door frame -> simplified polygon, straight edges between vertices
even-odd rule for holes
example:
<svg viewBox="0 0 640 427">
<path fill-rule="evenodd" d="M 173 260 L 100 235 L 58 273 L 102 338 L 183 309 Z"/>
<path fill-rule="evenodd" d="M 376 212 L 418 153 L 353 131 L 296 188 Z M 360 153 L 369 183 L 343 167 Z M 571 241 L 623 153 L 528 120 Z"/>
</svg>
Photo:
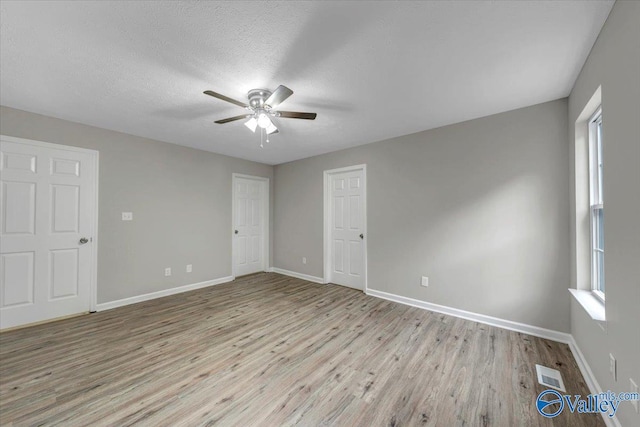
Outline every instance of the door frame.
<svg viewBox="0 0 640 427">
<path fill-rule="evenodd" d="M 332 261 L 332 252 L 330 242 L 331 218 L 331 193 L 330 182 L 331 176 L 336 174 L 361 170 L 363 174 L 363 202 L 364 206 L 363 217 L 363 233 L 365 237 L 363 240 L 363 292 L 367 294 L 368 288 L 368 252 L 367 248 L 368 244 L 367 221 L 367 171 L 366 164 L 361 164 L 329 170 L 325 170 L 323 174 L 323 201 L 324 199 L 323 208 L 324 212 L 323 219 L 323 244 L 324 266 L 324 274 L 323 283 L 330 283 L 331 277 Z"/>
<path fill-rule="evenodd" d="M 260 181 L 263 185 L 263 210 L 262 215 L 263 225 L 263 239 L 262 256 L 263 260 L 262 271 L 269 271 L 270 243 L 269 237 L 270 225 L 269 221 L 270 201 L 270 178 L 262 177 L 238 173 L 232 173 L 232 198 L 231 202 L 232 208 L 232 216 L 230 233 L 231 237 L 231 263 L 232 275 L 234 279 L 236 278 L 235 255 L 235 240 L 234 236 L 235 224 L 235 213 L 236 182 L 238 178 Z"/>
<path fill-rule="evenodd" d="M 0 139 L 4 141 L 30 145 L 43 148 L 47 148 L 68 151 L 85 153 L 91 156 L 94 170 L 94 200 L 91 204 L 93 212 L 91 212 L 90 231 L 92 242 L 90 247 L 91 253 L 91 269 L 89 289 L 90 296 L 89 299 L 89 312 L 95 312 L 97 305 L 97 282 L 98 260 L 98 229 L 99 199 L 99 151 L 73 146 L 15 137 L 4 135 L 0 135 Z"/>
</svg>

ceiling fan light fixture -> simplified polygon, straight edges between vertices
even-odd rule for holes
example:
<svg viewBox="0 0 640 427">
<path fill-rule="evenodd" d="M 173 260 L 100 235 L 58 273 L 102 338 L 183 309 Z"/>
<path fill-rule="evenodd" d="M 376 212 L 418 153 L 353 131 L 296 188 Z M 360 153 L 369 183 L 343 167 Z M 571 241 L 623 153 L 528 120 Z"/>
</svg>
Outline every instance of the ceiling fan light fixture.
<svg viewBox="0 0 640 427">
<path fill-rule="evenodd" d="M 265 129 L 267 134 L 268 135 L 279 132 L 278 131 L 278 128 L 271 122 L 269 126 Z"/>
<path fill-rule="evenodd" d="M 256 129 L 258 125 L 258 121 L 256 120 L 257 119 L 253 117 L 246 122 L 245 121 L 245 126 L 250 130 L 255 133 Z"/>
<path fill-rule="evenodd" d="M 266 113 L 261 113 L 258 115 L 257 122 L 258 126 L 262 128 L 262 129 L 266 129 L 273 125 L 273 124 L 269 118 Z"/>
</svg>

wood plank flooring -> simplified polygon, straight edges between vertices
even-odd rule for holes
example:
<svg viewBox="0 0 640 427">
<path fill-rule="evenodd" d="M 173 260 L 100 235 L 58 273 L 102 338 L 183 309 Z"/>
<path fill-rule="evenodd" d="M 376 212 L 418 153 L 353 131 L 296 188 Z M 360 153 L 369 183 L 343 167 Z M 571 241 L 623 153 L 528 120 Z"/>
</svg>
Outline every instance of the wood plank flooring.
<svg viewBox="0 0 640 427">
<path fill-rule="evenodd" d="M 564 413 L 553 419 L 542 418 L 535 409 L 535 398 L 544 388 L 535 380 L 535 363 L 560 369 L 569 394 L 589 394 L 567 345 L 393 303 L 336 285 L 319 285 L 269 272 L 240 279 L 234 282 L 102 312 L 0 334 L 0 425 L 229 426 L 331 425 L 342 426 L 604 426 L 600 416 Z"/>
</svg>

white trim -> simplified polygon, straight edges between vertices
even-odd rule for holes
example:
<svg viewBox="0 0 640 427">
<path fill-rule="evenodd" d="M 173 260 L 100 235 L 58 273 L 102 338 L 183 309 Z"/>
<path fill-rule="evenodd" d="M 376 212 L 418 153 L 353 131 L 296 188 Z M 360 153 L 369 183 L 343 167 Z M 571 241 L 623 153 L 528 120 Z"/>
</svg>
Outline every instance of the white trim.
<svg viewBox="0 0 640 427">
<path fill-rule="evenodd" d="M 590 237 L 589 241 L 590 257 L 590 285 L 592 292 L 598 292 L 597 297 L 604 301 L 606 295 L 600 290 L 600 286 L 605 284 L 597 281 L 599 265 L 594 256 L 597 236 L 596 227 L 596 218 L 594 214 L 596 209 L 602 209 L 604 212 L 602 196 L 603 191 L 600 185 L 598 160 L 599 158 L 598 145 L 602 146 L 602 142 L 598 137 L 598 126 L 602 127 L 602 107 L 600 105 L 589 119 L 588 124 L 588 169 L 589 177 L 588 181 L 589 193 L 589 223 Z M 600 251 L 604 254 L 604 248 Z"/>
<path fill-rule="evenodd" d="M 98 265 L 98 246 L 99 238 L 98 240 L 99 220 L 99 152 L 95 151 L 94 159 L 95 183 L 94 198 L 95 196 L 94 207 L 94 221 L 92 225 L 92 270 L 90 290 L 91 295 L 90 298 L 90 312 L 95 312 L 97 305 L 97 287 Z"/>
<path fill-rule="evenodd" d="M 572 338 L 570 334 L 566 333 L 494 317 L 427 302 L 380 291 L 368 289 L 367 294 L 368 295 L 407 305 L 453 316 L 493 326 L 526 334 L 559 342 L 569 344 Z"/>
<path fill-rule="evenodd" d="M 89 294 L 89 312 L 96 311 L 97 303 L 97 283 L 98 261 L 98 238 L 99 196 L 99 151 L 85 148 L 41 141 L 15 137 L 4 135 L 0 135 L 0 139 L 9 142 L 31 145 L 44 148 L 84 153 L 92 157 L 94 173 L 94 199 L 91 226 L 91 263 L 92 261 Z"/>
<path fill-rule="evenodd" d="M 574 123 L 574 167 L 574 173 L 572 177 L 572 184 L 574 188 L 574 196 L 572 201 L 573 215 L 571 222 L 571 228 L 575 231 L 572 243 L 572 258 L 571 262 L 572 280 L 575 280 L 574 287 L 580 290 L 591 290 L 591 266 L 590 241 L 591 237 L 590 205 L 591 205 L 589 164 L 590 158 L 589 151 L 590 147 L 589 136 L 589 120 L 602 104 L 602 89 L 599 85 L 587 102 Z"/>
<path fill-rule="evenodd" d="M 280 274 L 305 280 L 316 283 L 322 284 L 326 284 L 323 278 L 309 275 L 292 271 L 287 270 L 275 267 L 271 267 L 268 271 Z"/>
<path fill-rule="evenodd" d="M 323 265 L 323 272 L 324 276 L 321 283 L 329 283 L 331 275 L 331 259 L 329 239 L 330 230 L 330 176 L 334 174 L 353 171 L 362 170 L 363 174 L 364 187 L 363 198 L 364 209 L 363 216 L 363 232 L 364 236 L 363 247 L 363 269 L 364 267 L 363 287 L 362 291 L 368 293 L 368 247 L 367 208 L 367 196 L 368 188 L 366 163 L 340 168 L 323 171 Z"/>
<path fill-rule="evenodd" d="M 602 392 L 602 390 L 597 381 L 595 376 L 592 371 L 573 336 L 572 335 L 568 344 L 580 371 L 588 387 L 591 394 L 596 394 Z M 622 427 L 616 416 L 611 418 L 605 413 L 601 413 L 603 420 L 608 427 Z"/>
<path fill-rule="evenodd" d="M 233 275 L 211 280 L 177 287 L 145 294 L 113 301 L 99 304 L 96 307 L 97 311 L 102 311 L 124 306 L 150 300 L 163 297 L 190 291 L 216 285 L 230 282 L 236 279 Z"/>
<path fill-rule="evenodd" d="M 262 270 L 266 272 L 269 271 L 270 249 L 269 231 L 270 227 L 269 218 L 270 206 L 270 178 L 249 175 L 238 173 L 232 173 L 232 198 L 231 202 L 232 208 L 231 235 L 231 249 L 232 253 L 231 260 L 231 269 L 233 277 L 237 276 L 235 265 L 235 240 L 234 236 L 235 224 L 235 182 L 237 178 L 240 178 L 259 181 L 264 184 L 263 201 L 263 265 Z"/>
<path fill-rule="evenodd" d="M 600 105 L 588 120 L 588 142 L 589 146 L 588 153 L 589 187 L 589 207 L 599 206 L 598 205 L 602 206 L 602 200 L 596 198 L 597 193 L 603 192 L 599 186 L 599 182 L 597 178 L 598 174 L 598 166 L 597 161 L 598 157 L 597 148 L 597 128 L 598 124 L 602 125 L 602 108 Z"/>
<path fill-rule="evenodd" d="M 604 302 L 597 297 L 593 291 L 578 290 L 570 288 L 569 291 L 576 300 L 590 316 L 594 320 L 602 322 L 606 321 L 606 311 Z"/>
</svg>

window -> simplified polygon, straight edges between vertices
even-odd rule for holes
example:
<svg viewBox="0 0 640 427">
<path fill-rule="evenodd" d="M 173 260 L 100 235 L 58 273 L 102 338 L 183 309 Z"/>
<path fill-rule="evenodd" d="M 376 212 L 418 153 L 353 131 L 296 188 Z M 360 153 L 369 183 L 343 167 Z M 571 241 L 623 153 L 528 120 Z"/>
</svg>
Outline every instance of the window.
<svg viewBox="0 0 640 427">
<path fill-rule="evenodd" d="M 589 178 L 590 200 L 591 260 L 591 282 L 592 290 L 596 296 L 604 301 L 605 295 L 604 252 L 604 212 L 603 189 L 603 146 L 602 113 L 600 108 L 589 121 Z"/>
</svg>

